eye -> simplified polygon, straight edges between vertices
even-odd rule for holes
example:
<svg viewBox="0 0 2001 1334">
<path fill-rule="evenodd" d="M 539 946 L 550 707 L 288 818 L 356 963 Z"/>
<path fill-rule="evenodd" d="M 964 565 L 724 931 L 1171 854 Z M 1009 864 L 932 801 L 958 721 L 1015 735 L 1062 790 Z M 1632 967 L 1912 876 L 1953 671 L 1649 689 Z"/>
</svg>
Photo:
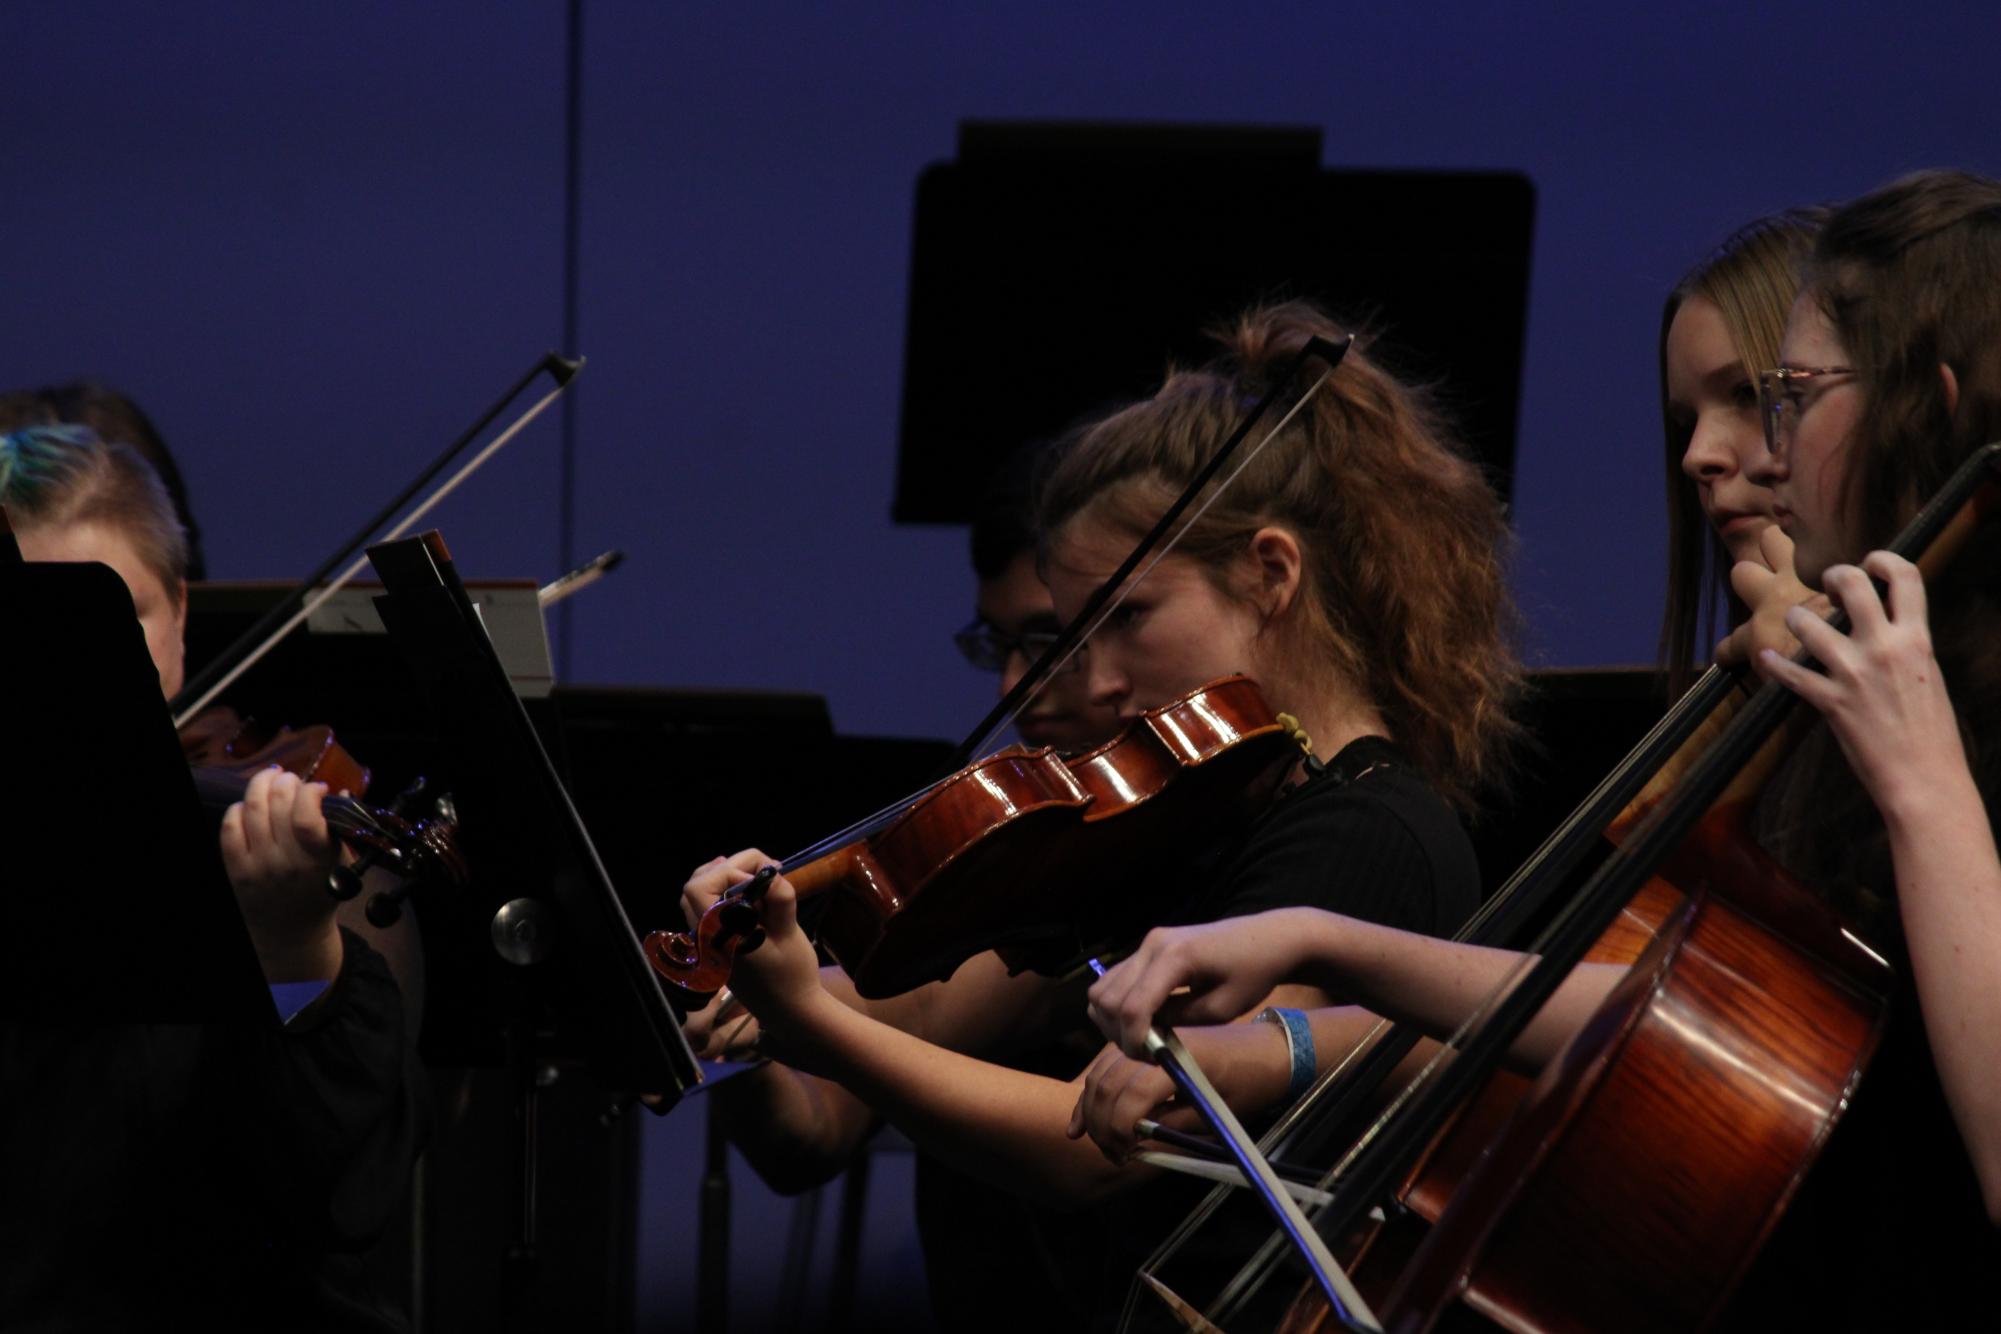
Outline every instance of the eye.
<svg viewBox="0 0 2001 1334">
<path fill-rule="evenodd" d="M 1106 628 L 1121 629 L 1130 629 L 1142 621 L 1148 609 L 1132 599 L 1122 603 L 1110 613 L 1105 622 Z"/>
<path fill-rule="evenodd" d="M 1756 385 L 1747 379 L 1732 386 L 1729 392 L 1729 400 L 1733 407 L 1740 411 L 1756 411 L 1758 404 L 1758 391 Z"/>
</svg>

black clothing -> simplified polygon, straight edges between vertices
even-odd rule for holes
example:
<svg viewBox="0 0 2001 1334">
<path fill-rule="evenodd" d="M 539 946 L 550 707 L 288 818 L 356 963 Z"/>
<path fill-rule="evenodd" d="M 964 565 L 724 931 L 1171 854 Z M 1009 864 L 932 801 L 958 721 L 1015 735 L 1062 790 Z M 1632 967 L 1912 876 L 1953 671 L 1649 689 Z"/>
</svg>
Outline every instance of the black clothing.
<svg viewBox="0 0 2001 1334">
<path fill-rule="evenodd" d="M 405 1196 L 428 1116 L 399 993 L 381 956 L 345 931 L 341 974 L 290 1023 L 69 1026 L 10 1022 L 0 1033 L 0 1329 L 44 1331 L 176 1328 L 370 1331 L 399 1329 L 407 1322 L 368 1289 L 360 1268 L 331 1253 L 365 1247 Z"/>
<path fill-rule="evenodd" d="M 1991 1304 L 1993 1276 L 2001 1271 L 2001 1233 L 1988 1219 L 1975 1172 L 1937 1078 L 1914 988 L 1907 981 L 1896 994 L 1887 1031 L 1848 1108 L 1727 1310 L 1718 1328 L 1745 1331 L 1784 1328 L 1828 1330 L 1946 1329 L 1984 1327 L 1992 1322 L 1972 1314 Z"/>
<path fill-rule="evenodd" d="M 1163 924 L 1192 924 L 1293 906 L 1317 907 L 1423 934 L 1450 935 L 1475 910 L 1481 893 L 1475 852 L 1457 818 L 1392 743 L 1371 736 L 1349 744 L 1316 775 L 1282 793 L 1244 827 L 1224 829 L 1216 845 L 1192 859 L 1180 886 L 1157 893 Z M 1203 1182 L 1170 1176 L 1126 1192 L 1100 1208 L 1058 1214 L 920 1157 L 916 1214 L 940 1328 L 1018 1330 L 1028 1315 L 1037 1329 L 1114 1329 L 1137 1267 L 1211 1189 Z M 1014 1064 L 1057 1078 L 1073 1078 L 1102 1044 L 1094 1029 L 1082 1043 Z M 1227 1258 L 1239 1264 L 1250 1255 L 1247 1247 Z"/>
</svg>

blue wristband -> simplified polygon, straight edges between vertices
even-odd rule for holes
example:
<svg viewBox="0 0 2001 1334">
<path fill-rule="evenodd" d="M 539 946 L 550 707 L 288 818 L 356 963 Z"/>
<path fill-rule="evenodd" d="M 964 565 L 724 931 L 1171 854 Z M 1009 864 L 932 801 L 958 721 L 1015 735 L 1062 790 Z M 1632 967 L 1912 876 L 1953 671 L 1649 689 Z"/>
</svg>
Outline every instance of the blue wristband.
<svg viewBox="0 0 2001 1334">
<path fill-rule="evenodd" d="M 1256 1016 L 1256 1020 L 1279 1024 L 1284 1032 L 1290 1056 L 1290 1076 L 1284 1104 L 1290 1106 L 1297 1103 L 1314 1084 L 1317 1072 L 1315 1047 L 1310 1025 L 1302 1010 L 1284 1007 L 1267 1007 Z"/>
</svg>

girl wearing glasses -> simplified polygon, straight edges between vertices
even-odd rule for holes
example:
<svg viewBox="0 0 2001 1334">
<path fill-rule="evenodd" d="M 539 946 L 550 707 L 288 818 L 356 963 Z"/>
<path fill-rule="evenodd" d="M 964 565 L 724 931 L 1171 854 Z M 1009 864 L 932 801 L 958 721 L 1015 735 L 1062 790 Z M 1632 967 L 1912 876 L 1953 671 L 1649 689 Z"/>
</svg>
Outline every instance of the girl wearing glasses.
<svg viewBox="0 0 2001 1334">
<path fill-rule="evenodd" d="M 1154 922 L 1212 920 L 1293 903 L 1337 908 L 1416 932 L 1451 932 L 1478 901 L 1477 865 L 1454 810 L 1495 777 L 1511 728 L 1505 709 L 1516 678 L 1501 560 L 1504 532 L 1498 500 L 1417 396 L 1360 351 L 1350 351 L 1303 411 L 1199 518 L 1093 640 L 1081 671 L 1093 702 L 1128 719 L 1231 672 L 1249 671 L 1275 706 L 1296 714 L 1320 761 L 1298 766 L 1287 792 L 1241 825 L 1219 812 L 1210 828 L 1193 830 L 1181 877 L 1145 888 L 1143 914 L 1089 945 L 1112 951 Z M 1111 1319 L 1139 1261 L 1201 1191 L 1114 1164 L 1065 1134 L 1077 1084 L 1006 1067 L 1006 1053 L 1082 1021 L 1082 986 L 1006 975 L 976 959 L 945 985 L 881 1004 L 858 1001 L 822 971 L 795 920 L 792 889 L 780 878 L 766 902 L 767 943 L 738 961 L 731 985 L 761 1022 L 764 1049 L 844 1087 L 931 1152 L 1026 1199 L 1070 1206 L 1106 1202 L 1047 1256 L 1061 1299 L 1041 1312 L 1051 1325 L 1077 1328 Z M 1172 375 L 1157 395 L 1085 430 L 1057 464 L 1040 498 L 1043 568 L 1060 615 L 1074 614 L 1310 334 L 1335 335 L 1323 316 L 1291 305 L 1247 316 L 1212 367 Z M 700 869 L 684 891 L 690 919 L 769 860 L 754 850 Z M 1003 1283 L 1009 1307 L 1035 1276 L 995 1275 L 977 1296 L 990 1318 Z M 1285 1044 L 1284 1025 L 1253 1024 L 1213 1039 Z M 1321 1005 L 1327 998 L 1312 989 L 1283 989 L 1280 1001 Z"/>
<path fill-rule="evenodd" d="M 1745 610 L 1725 579 L 1737 564 L 1745 567 L 1738 577 L 1756 583 L 1759 570 L 1788 580 L 1790 542 L 1774 523 L 1771 491 L 1751 476 L 1766 449 L 1758 409 L 1758 374 L 1777 362 L 1780 341 L 1798 286 L 1799 267 L 1807 257 L 1826 210 L 1796 209 L 1757 220 L 1738 230 L 1677 284 L 1664 305 L 1659 346 L 1660 381 L 1666 444 L 1669 582 L 1660 650 L 1674 696 L 1680 694 L 1715 638 L 1719 610 L 1735 622 Z"/>
<path fill-rule="evenodd" d="M 1853 623 L 1843 634 L 1797 604 L 1777 618 L 1826 666 L 1795 667 L 1769 641 L 1768 620 L 1755 614 L 1722 648 L 1800 693 L 1826 720 L 1763 794 L 1758 826 L 1766 847 L 1860 921 L 1906 979 L 1882 1047 L 1849 1110 L 1729 1312 L 1743 1326 L 1952 1327 L 1979 1301 L 2001 1255 L 2001 1059 L 2001 875 L 1990 814 L 2001 795 L 2001 550 L 1991 527 L 1929 589 L 1910 563 L 1870 549 L 1892 536 L 1975 448 L 2001 435 L 2001 182 L 1944 171 L 1907 178 L 1835 211 L 1815 244 L 1767 391 L 1772 448 L 1749 472 L 1773 492 L 1775 521 L 1796 542 L 1798 576 L 1839 603 Z M 1310 980 L 1384 1012 L 1443 1032 L 1514 963 L 1511 955 L 1432 941 L 1308 910 L 1160 933 L 1092 989 L 1092 1007 L 1106 1031 L 1131 1052 L 1171 989 L 1189 984 L 1188 1016 L 1212 1019 L 1279 980 Z M 1516 1048 L 1524 1065 L 1540 1065 L 1583 1023 L 1618 971 L 1586 968 L 1571 977 Z"/>
</svg>

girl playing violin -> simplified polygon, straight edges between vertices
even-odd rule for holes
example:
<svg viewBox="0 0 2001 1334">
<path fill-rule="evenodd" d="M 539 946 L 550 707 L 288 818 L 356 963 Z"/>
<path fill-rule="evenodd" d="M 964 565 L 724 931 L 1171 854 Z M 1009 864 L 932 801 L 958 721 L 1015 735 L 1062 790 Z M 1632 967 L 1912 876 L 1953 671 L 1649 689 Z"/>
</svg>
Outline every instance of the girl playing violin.
<svg viewBox="0 0 2001 1334">
<path fill-rule="evenodd" d="M 2000 540 L 1989 527 L 1929 589 L 1912 564 L 1880 550 L 1844 564 L 1892 535 L 1972 451 L 2001 432 L 2001 182 L 1937 171 L 1901 180 L 1835 211 L 1817 241 L 1774 368 L 1760 379 L 1769 443 L 1750 479 L 1773 490 L 1777 523 L 1795 541 L 1797 574 L 1849 614 L 1845 634 L 1797 604 L 1782 619 L 1823 666 L 1803 669 L 1778 652 L 1758 598 L 1775 580 L 1738 581 L 1755 614 L 1721 649 L 1802 695 L 1827 722 L 1764 793 L 1760 840 L 1900 958 L 1905 981 L 1887 1036 L 1849 1111 L 1729 1313 L 1744 1326 L 1949 1327 L 1986 1296 L 2001 1215 L 2001 1071 L 1992 1036 L 2001 1029 L 2001 873 L 1990 815 L 2001 796 L 2001 663 L 1992 650 L 2001 625 Z M 1497 980 L 1513 958 L 1300 909 L 1156 934 L 1091 991 L 1100 1025 L 1131 1053 L 1175 987 L 1193 989 L 1174 1016 L 1214 1021 L 1281 980 L 1305 981 L 1442 1032 Z M 1583 1022 L 1617 970 L 1578 971 L 1517 1047 L 1525 1063 L 1544 1060 Z"/>
<path fill-rule="evenodd" d="M 1222 817 L 1196 835 L 1178 882 L 1147 887 L 1151 921 L 1208 921 L 1292 903 L 1334 908 L 1417 932 L 1450 932 L 1478 901 L 1477 865 L 1454 811 L 1497 774 L 1515 673 L 1501 559 L 1504 530 L 1498 501 L 1416 393 L 1353 350 L 1300 414 L 1197 519 L 1088 645 L 1082 669 L 1092 701 L 1129 719 L 1231 672 L 1249 671 L 1274 706 L 1295 714 L 1318 759 L 1299 763 L 1285 792 L 1241 828 Z M 796 918 L 794 892 L 781 876 L 768 892 L 765 944 L 738 960 L 730 985 L 760 1022 L 762 1049 L 843 1087 L 938 1156 L 1030 1198 L 1076 1205 L 1104 1202 L 1148 1180 L 1066 1137 L 1075 1085 L 1009 1068 L 996 1058 L 1074 1023 L 1076 989 L 1030 976 L 1010 978 L 989 955 L 904 1005 L 863 1002 L 822 973 Z M 1247 316 L 1215 366 L 1171 375 L 1158 394 L 1083 431 L 1041 488 L 1042 565 L 1060 615 L 1073 615 L 1219 444 L 1273 371 L 1314 334 L 1333 335 L 1324 317 L 1296 305 Z M 1175 1214 L 1154 1199 L 1150 1208 L 1126 1200 L 1109 1253 L 1068 1257 L 1086 1272 L 1075 1315 L 1109 1319 L 1138 1259 Z M 699 869 L 684 894 L 691 919 L 770 860 L 754 849 Z M 1311 1004 L 1323 998 L 1310 988 L 1277 997 Z M 1262 1024 L 1255 1041 L 1283 1040 Z"/>
<path fill-rule="evenodd" d="M 365 1245 L 404 1193 L 421 1128 L 400 994 L 381 956 L 337 924 L 326 875 L 336 856 L 320 806 L 325 787 L 273 769 L 255 775 L 222 820 L 219 847 L 253 944 L 279 1007 L 294 1009 L 283 1026 L 67 1025 L 59 1018 L 0 1027 L 0 1144 L 5 1146 L 7 1264 L 0 1267 L 0 1324 L 50 1319 L 54 1325 L 396 1329 L 400 1323 L 328 1251 Z M 162 485 L 138 454 L 76 426 L 42 426 L 0 436 L 0 499 L 27 560 L 102 561 L 127 583 L 165 695 L 180 688 L 186 595 L 183 535 Z"/>
<path fill-rule="evenodd" d="M 1678 281 L 1664 303 L 1658 348 L 1670 539 L 1668 595 L 1662 630 L 1662 657 L 1677 696 L 1692 677 L 1698 643 L 1706 643 L 1718 604 L 1727 599 L 1736 620 L 1744 613 L 1724 577 L 1737 567 L 1742 579 L 1798 588 L 1791 567 L 1791 543 L 1774 522 L 1772 492 L 1752 477 L 1766 450 L 1757 399 L 1758 373 L 1778 360 L 1780 342 L 1799 282 L 1798 268 L 1810 253 L 1824 210 L 1799 209 L 1755 220 L 1736 231 Z M 1108 1052 L 1091 1072 L 1072 1132 L 1088 1132 L 1109 1154 L 1122 1159 L 1137 1145 L 1133 1129 L 1142 1117 L 1182 1130 L 1199 1129 L 1192 1112 L 1173 1105 L 1174 1085 L 1159 1067 Z M 1242 1071 L 1225 1064 L 1209 1072 L 1229 1089 L 1280 1096 L 1290 1051 L 1277 1045 L 1241 1043 L 1229 1050 L 1257 1068 Z M 1322 1034 L 1315 1051 L 1330 1068 L 1349 1048 L 1338 1037 L 1354 1024 L 1353 1012 L 1325 1011 L 1305 1016 Z M 1254 1104 L 1239 1106 L 1246 1114 L 1266 1110 Z"/>
</svg>

